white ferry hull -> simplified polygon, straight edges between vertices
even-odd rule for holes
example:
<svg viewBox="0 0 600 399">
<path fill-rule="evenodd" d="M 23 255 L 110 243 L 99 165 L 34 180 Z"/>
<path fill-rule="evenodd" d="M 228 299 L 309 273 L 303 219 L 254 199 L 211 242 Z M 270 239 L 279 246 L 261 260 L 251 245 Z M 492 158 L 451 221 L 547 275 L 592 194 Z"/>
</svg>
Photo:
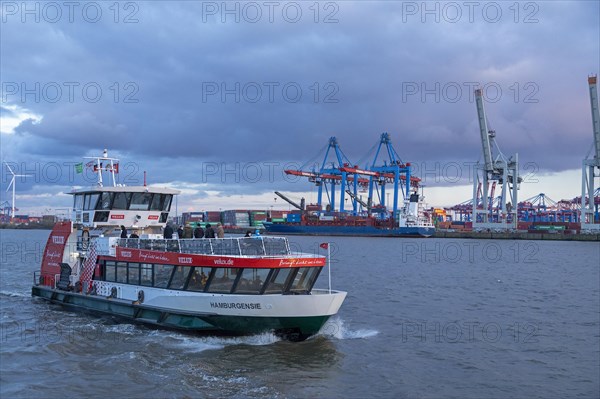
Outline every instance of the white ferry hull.
<svg viewBox="0 0 600 399">
<path fill-rule="evenodd" d="M 169 292 L 162 295 L 152 292 L 152 288 L 143 287 L 148 293 L 149 298 L 143 302 L 137 300 L 113 298 L 105 295 L 88 295 L 37 285 L 32 287 L 32 295 L 72 308 L 123 317 L 139 322 L 171 328 L 193 331 L 240 335 L 267 332 L 273 332 L 290 340 L 302 340 L 317 333 L 330 316 L 336 314 L 346 296 L 346 292 L 313 290 L 311 295 L 231 295 L 198 293 L 194 295 L 186 292 L 176 296 Z"/>
</svg>

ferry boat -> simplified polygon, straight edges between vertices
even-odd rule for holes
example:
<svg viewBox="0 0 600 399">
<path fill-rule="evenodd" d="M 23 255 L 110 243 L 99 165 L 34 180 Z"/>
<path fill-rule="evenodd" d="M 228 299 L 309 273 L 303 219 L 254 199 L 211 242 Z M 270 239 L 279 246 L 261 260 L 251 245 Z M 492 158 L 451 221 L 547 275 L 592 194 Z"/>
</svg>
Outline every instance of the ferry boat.
<svg viewBox="0 0 600 399">
<path fill-rule="evenodd" d="M 98 186 L 73 190 L 74 202 L 71 220 L 57 223 L 51 232 L 45 247 L 40 272 L 35 272 L 31 295 L 71 308 L 122 317 L 134 321 L 169 328 L 218 334 L 237 335 L 272 332 L 288 340 L 299 341 L 317 333 L 328 319 L 337 313 L 346 296 L 347 292 L 312 288 L 326 264 L 326 258 L 320 255 L 292 252 L 286 238 L 261 236 L 238 238 L 165 239 L 164 234 L 173 198 L 179 191 L 167 188 L 117 185 L 118 159 L 108 157 L 106 149 L 101 157 L 93 157 L 87 166 L 98 174 Z M 113 185 L 104 186 L 102 175 L 109 173 Z M 133 238 L 123 233 L 123 229 L 135 234 Z"/>
</svg>

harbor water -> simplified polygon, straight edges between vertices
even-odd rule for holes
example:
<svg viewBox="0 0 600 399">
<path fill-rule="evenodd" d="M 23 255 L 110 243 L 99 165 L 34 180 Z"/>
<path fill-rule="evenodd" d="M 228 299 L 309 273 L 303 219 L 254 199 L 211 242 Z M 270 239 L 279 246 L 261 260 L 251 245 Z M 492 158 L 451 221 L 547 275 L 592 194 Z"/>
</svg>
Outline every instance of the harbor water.
<svg viewBox="0 0 600 399">
<path fill-rule="evenodd" d="M 318 335 L 300 343 L 285 342 L 270 334 L 242 337 L 204 336 L 151 328 L 116 319 L 68 311 L 30 296 L 34 270 L 38 270 L 48 231 L 26 230 L 0 230 L 1 249 L 0 282 L 0 398 L 126 397 L 131 398 L 433 398 L 600 398 L 600 242 L 585 242 L 335 237 L 289 237 L 293 249 L 325 254 L 318 244 L 330 241 L 332 287 L 349 293 L 338 315 L 332 318 Z M 329 285 L 325 268 L 316 285 L 322 289 Z"/>
</svg>

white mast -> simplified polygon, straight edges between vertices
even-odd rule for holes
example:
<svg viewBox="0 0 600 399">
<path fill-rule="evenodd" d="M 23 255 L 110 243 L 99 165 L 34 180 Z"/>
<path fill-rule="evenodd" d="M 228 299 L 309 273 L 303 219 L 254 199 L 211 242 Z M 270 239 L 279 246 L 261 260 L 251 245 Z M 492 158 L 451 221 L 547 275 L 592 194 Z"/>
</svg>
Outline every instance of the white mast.
<svg viewBox="0 0 600 399">
<path fill-rule="evenodd" d="M 83 157 L 86 159 L 93 159 L 95 164 L 94 168 L 94 172 L 98 173 L 98 180 L 97 185 L 102 188 L 103 182 L 102 172 L 105 171 L 110 172 L 112 179 L 112 186 L 116 188 L 116 179 L 115 174 L 119 159 L 113 158 L 108 157 L 108 153 L 107 149 L 104 149 L 103 156 L 99 157 Z"/>
</svg>

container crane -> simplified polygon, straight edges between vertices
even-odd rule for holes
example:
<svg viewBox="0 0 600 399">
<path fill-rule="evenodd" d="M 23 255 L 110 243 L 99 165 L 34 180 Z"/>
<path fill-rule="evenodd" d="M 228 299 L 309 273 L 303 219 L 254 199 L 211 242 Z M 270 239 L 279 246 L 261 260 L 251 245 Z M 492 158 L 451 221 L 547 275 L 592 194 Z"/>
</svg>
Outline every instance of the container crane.
<svg viewBox="0 0 600 399">
<path fill-rule="evenodd" d="M 588 76 L 588 81 L 592 118 L 593 145 L 590 151 L 582 162 L 582 185 L 581 208 L 580 222 L 582 231 L 600 232 L 600 216 L 598 210 L 598 205 L 595 196 L 595 181 L 600 175 L 600 118 L 598 104 L 597 81 L 597 75 Z M 598 169 L 598 174 L 595 173 Z"/>
<path fill-rule="evenodd" d="M 300 204 L 298 204 L 294 201 L 288 198 L 288 197 L 281 193 L 277 191 L 274 192 L 274 193 L 288 203 L 299 210 L 304 211 L 305 207 L 305 199 L 301 198 Z"/>
<path fill-rule="evenodd" d="M 325 154 L 322 162 L 319 171 L 307 171 L 303 170 L 306 164 L 302 166 L 299 170 L 285 170 L 286 174 L 304 177 L 308 177 L 309 181 L 314 182 L 318 189 L 317 200 L 318 205 L 322 210 L 323 192 L 323 188 L 328 198 L 328 206 L 325 208 L 331 211 L 336 211 L 336 185 L 340 185 L 339 204 L 339 211 L 344 212 L 346 188 L 347 184 L 353 183 L 354 190 L 354 194 L 357 195 L 359 184 L 366 185 L 369 181 L 366 179 L 360 179 L 356 174 L 343 170 L 343 166 L 349 166 L 351 163 L 340 148 L 339 143 L 336 137 L 330 137 L 327 145 L 325 149 Z M 356 204 L 354 208 L 356 212 Z"/>
<path fill-rule="evenodd" d="M 417 190 L 421 180 L 411 175 L 411 168 L 409 163 L 404 164 L 393 147 L 388 133 L 383 133 L 378 143 L 372 149 L 376 149 L 374 158 L 370 166 L 361 168 L 351 163 L 341 150 L 336 137 L 331 137 L 325 150 L 325 154 L 319 171 L 309 171 L 303 170 L 306 164 L 297 170 L 285 170 L 286 174 L 305 177 L 318 186 L 318 193 L 317 204 L 322 208 L 323 187 L 329 200 L 328 210 L 336 211 L 336 185 L 340 185 L 339 202 L 339 212 L 351 213 L 355 216 L 359 214 L 359 206 L 365 207 L 370 215 L 374 208 L 382 210 L 386 210 L 385 196 L 386 184 L 393 184 L 394 197 L 393 204 L 393 214 L 397 218 L 398 210 L 399 195 L 401 192 L 405 199 L 409 198 L 411 188 Z M 366 203 L 358 196 L 359 189 L 368 189 L 369 194 Z M 345 194 L 351 198 L 353 206 L 351 211 L 345 210 Z M 387 153 L 388 159 L 381 163 L 378 158 L 382 153 Z M 376 185 L 378 186 L 377 193 L 379 198 L 378 202 L 374 201 L 373 197 Z M 406 184 L 407 180 L 411 184 Z"/>
<path fill-rule="evenodd" d="M 500 230 L 517 229 L 517 210 L 519 185 L 522 180 L 518 175 L 518 153 L 507 159 L 498 147 L 496 140 L 496 134 L 494 130 L 489 130 L 485 113 L 482 89 L 475 89 L 475 95 L 483 154 L 483 164 L 478 163 L 475 169 L 475 174 L 473 182 L 473 209 L 472 218 L 474 231 L 487 229 Z M 499 208 L 501 212 L 497 220 L 491 214 L 488 194 L 490 187 L 490 182 L 501 184 L 501 191 Z M 497 153 L 496 159 L 492 156 L 494 147 Z"/>
</svg>

